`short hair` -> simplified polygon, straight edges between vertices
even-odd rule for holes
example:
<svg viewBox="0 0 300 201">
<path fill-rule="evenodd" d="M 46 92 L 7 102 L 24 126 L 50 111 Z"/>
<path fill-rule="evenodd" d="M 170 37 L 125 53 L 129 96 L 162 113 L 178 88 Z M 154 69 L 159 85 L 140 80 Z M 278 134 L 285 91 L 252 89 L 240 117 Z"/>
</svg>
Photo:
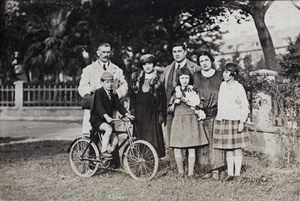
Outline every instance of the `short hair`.
<svg viewBox="0 0 300 201">
<path fill-rule="evenodd" d="M 208 56 L 212 63 L 215 61 L 215 60 L 211 53 L 210 53 L 206 51 L 201 51 L 197 56 L 197 63 L 200 67 L 200 57 L 203 56 Z"/>
<path fill-rule="evenodd" d="M 184 49 L 182 50 L 187 50 L 187 44 L 184 42 L 177 42 L 173 44 L 172 47 L 172 51 L 174 47 L 176 47 L 180 46 Z"/>
<path fill-rule="evenodd" d="M 230 76 L 233 76 L 235 78 L 237 76 L 239 72 L 239 68 L 237 64 L 233 63 L 226 63 L 224 67 L 223 66 L 223 71 L 228 71 L 232 72 L 230 74 Z"/>
<path fill-rule="evenodd" d="M 182 75 L 189 75 L 190 79 L 189 81 L 189 85 L 193 85 L 193 81 L 194 81 L 192 72 L 188 69 L 189 68 L 184 67 L 182 68 L 181 68 L 177 71 L 177 75 L 176 75 L 178 82 L 177 80 L 177 85 L 181 85 L 180 82 L 179 76 L 180 77 Z"/>
<path fill-rule="evenodd" d="M 101 43 L 98 47 L 98 51 L 100 48 L 101 47 L 111 47 L 109 43 Z"/>
</svg>

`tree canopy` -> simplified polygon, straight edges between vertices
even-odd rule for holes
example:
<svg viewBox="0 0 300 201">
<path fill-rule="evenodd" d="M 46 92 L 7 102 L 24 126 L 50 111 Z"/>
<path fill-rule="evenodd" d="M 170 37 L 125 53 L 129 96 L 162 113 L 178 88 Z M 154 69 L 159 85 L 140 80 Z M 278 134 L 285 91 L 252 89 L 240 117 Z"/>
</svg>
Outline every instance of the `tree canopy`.
<svg viewBox="0 0 300 201">
<path fill-rule="evenodd" d="M 90 56 L 90 61 L 94 59 L 96 48 L 102 41 L 112 44 L 113 52 L 112 60 L 129 74 L 134 67 L 141 54 L 150 53 L 156 55 L 162 66 L 167 65 L 172 60 L 171 51 L 172 44 L 180 40 L 187 43 L 190 53 L 188 57 L 200 50 L 218 51 L 217 41 L 222 37 L 218 21 L 218 16 L 226 17 L 228 10 L 240 10 L 239 20 L 251 15 L 255 23 L 265 58 L 266 68 L 274 69 L 277 64 L 273 41 L 264 22 L 264 15 L 274 0 L 264 1 L 248 0 L 244 1 L 196 0 L 96 0 L 86 1 L 82 5 L 80 0 L 76 1 L 67 0 L 61 1 L 50 0 L 40 1 L 30 1 L 22 0 L 15 11 L 2 15 L 1 22 L 6 28 L 1 34 L 5 41 L 1 46 L 1 74 L 7 71 L 7 66 L 11 66 L 11 56 L 16 51 L 21 52 L 24 57 L 23 63 L 26 71 L 41 80 L 47 75 L 57 81 L 58 75 L 61 72 L 75 79 L 80 71 L 86 64 L 81 51 L 86 50 Z"/>
</svg>

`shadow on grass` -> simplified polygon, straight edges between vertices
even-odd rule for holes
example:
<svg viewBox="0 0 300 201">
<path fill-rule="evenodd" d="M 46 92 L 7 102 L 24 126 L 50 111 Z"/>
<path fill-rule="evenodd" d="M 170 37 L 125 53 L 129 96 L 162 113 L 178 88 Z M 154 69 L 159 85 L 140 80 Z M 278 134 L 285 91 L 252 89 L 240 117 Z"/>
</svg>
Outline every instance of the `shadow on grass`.
<svg viewBox="0 0 300 201">
<path fill-rule="evenodd" d="M 17 143 L 13 143 L 7 144 L 0 146 L 0 161 L 4 161 L 24 160 L 37 159 L 41 157 L 57 155 L 58 154 L 67 154 L 67 151 L 70 144 L 70 141 L 55 140 L 47 140 L 43 141 L 27 142 Z M 6 139 L 7 141 L 10 139 Z"/>
</svg>

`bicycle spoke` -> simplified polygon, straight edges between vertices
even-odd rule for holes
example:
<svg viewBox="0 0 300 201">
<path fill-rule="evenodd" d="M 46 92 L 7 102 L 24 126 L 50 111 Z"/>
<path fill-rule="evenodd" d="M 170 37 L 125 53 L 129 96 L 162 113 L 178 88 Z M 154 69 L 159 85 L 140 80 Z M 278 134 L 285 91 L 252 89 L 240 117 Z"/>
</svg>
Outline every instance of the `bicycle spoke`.
<svg viewBox="0 0 300 201">
<path fill-rule="evenodd" d="M 155 174 L 157 170 L 158 164 L 158 159 L 155 150 L 150 143 L 149 143 L 145 141 L 137 141 L 131 146 L 127 152 L 126 158 L 127 160 L 129 171 L 132 177 L 138 180 L 148 180 L 152 178 Z"/>
</svg>

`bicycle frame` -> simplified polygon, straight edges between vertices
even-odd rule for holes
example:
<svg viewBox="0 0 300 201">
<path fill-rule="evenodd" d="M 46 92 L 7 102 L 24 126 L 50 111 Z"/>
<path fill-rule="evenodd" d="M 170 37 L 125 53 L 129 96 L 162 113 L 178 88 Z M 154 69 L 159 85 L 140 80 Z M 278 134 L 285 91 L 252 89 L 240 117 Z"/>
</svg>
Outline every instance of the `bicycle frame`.
<svg viewBox="0 0 300 201">
<path fill-rule="evenodd" d="M 113 119 L 113 121 L 120 121 L 125 122 L 126 126 L 126 130 L 124 131 L 114 131 L 112 132 L 118 135 L 121 134 L 127 134 L 127 135 L 124 141 L 122 141 L 122 143 L 116 147 L 112 154 L 113 154 L 118 151 L 128 142 L 131 145 L 133 142 L 134 138 L 130 130 L 131 128 L 131 126 L 129 124 L 130 120 L 126 119 Z M 89 146 L 91 146 L 91 143 L 93 143 L 97 136 L 101 142 L 101 135 L 102 135 L 104 131 L 96 130 L 97 131 L 92 131 L 93 133 L 92 137 L 87 136 L 87 135 L 76 138 L 70 145 L 69 149 L 67 150 L 71 150 L 70 149 L 75 142 L 83 137 L 86 137 L 90 141 L 88 145 L 80 157 L 84 162 L 84 160 L 96 162 L 101 162 L 100 159 L 93 160 L 89 159 L 85 159 L 82 157 L 86 152 Z M 95 143 L 97 148 L 98 148 L 99 152 L 100 154 L 100 152 L 98 144 Z"/>
<path fill-rule="evenodd" d="M 125 131 L 114 131 L 114 133 L 118 135 L 123 134 L 127 135 L 125 139 L 121 142 L 117 146 L 112 153 L 114 159 L 119 159 L 120 150 L 122 150 L 122 156 L 120 159 L 124 169 L 127 170 L 131 177 L 137 180 L 144 181 L 152 179 L 155 175 L 158 169 L 158 164 L 159 160 L 155 149 L 150 143 L 144 140 L 136 139 L 133 135 L 130 120 L 118 119 L 114 119 L 114 121 L 121 121 L 125 122 Z M 110 169 L 109 168 L 111 164 L 110 159 L 105 158 L 101 153 L 99 149 L 101 148 L 96 142 L 95 138 L 99 136 L 99 140 L 101 143 L 103 131 L 95 130 L 97 131 L 92 131 L 91 136 L 82 136 L 74 140 L 71 147 L 69 157 L 71 166 L 73 170 L 78 176 L 87 177 L 93 176 L 97 171 L 98 168 Z"/>
</svg>

